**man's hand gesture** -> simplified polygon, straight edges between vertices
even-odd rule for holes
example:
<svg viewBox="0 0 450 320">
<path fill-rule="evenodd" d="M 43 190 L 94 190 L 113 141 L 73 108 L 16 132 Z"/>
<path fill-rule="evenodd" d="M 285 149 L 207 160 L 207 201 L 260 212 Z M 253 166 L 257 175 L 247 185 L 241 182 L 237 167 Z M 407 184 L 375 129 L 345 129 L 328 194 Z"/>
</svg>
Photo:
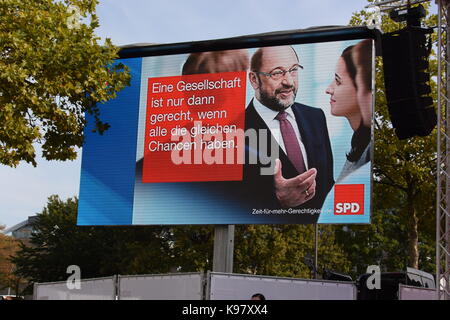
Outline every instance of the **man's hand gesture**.
<svg viewBox="0 0 450 320">
<path fill-rule="evenodd" d="M 277 198 L 283 207 L 287 208 L 296 207 L 313 198 L 315 194 L 316 183 L 315 179 L 317 174 L 317 170 L 313 168 L 291 179 L 285 179 L 282 175 L 282 167 L 280 159 L 276 159 L 274 178 L 275 188 L 275 193 Z"/>
</svg>

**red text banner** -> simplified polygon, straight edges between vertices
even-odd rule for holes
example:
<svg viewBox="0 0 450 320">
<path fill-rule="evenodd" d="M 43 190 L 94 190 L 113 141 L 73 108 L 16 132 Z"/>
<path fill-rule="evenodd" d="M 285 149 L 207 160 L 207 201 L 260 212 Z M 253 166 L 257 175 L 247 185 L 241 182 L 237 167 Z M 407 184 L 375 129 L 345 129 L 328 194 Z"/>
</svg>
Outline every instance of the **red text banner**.
<svg viewBox="0 0 450 320">
<path fill-rule="evenodd" d="M 223 181 L 242 180 L 243 172 L 244 124 L 246 89 L 246 72 L 227 72 L 221 73 L 152 78 L 148 78 L 148 89 L 146 115 L 143 178 L 143 183 L 211 181 Z"/>
</svg>

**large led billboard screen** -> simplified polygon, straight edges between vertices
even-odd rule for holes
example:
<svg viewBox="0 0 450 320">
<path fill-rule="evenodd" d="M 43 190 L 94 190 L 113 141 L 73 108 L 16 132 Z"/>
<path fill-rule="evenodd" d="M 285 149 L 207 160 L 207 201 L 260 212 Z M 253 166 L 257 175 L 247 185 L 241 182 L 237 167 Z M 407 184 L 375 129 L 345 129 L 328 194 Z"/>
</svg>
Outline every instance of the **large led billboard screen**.
<svg viewBox="0 0 450 320">
<path fill-rule="evenodd" d="M 291 32 L 187 44 L 133 47 L 122 50 L 122 57 L 116 61 L 129 67 L 132 84 L 118 94 L 117 98 L 101 106 L 101 118 L 111 126 L 102 136 L 92 132 L 93 121 L 88 114 L 82 161 L 78 218 L 78 225 L 250 224 L 369 223 L 371 209 L 373 136 L 372 132 L 374 43 L 372 31 L 362 27 L 300 32 Z"/>
</svg>

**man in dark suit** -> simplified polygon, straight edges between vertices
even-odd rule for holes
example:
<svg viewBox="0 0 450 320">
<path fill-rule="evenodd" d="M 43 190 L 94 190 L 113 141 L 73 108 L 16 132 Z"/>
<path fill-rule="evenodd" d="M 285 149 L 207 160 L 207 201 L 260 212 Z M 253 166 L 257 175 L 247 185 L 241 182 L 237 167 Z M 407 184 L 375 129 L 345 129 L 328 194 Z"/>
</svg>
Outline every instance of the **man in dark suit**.
<svg viewBox="0 0 450 320">
<path fill-rule="evenodd" d="M 261 208 L 301 208 L 321 209 L 325 198 L 333 184 L 333 159 L 325 116 L 322 110 L 295 102 L 298 86 L 298 72 L 302 68 L 295 50 L 289 46 L 259 48 L 251 59 L 251 69 L 249 75 L 250 82 L 255 92 L 255 97 L 246 108 L 245 127 L 247 131 L 253 129 L 259 132 L 264 129 L 268 131 L 267 139 L 258 142 L 258 147 L 251 143 L 246 142 L 246 159 L 244 171 L 244 181 L 248 188 L 249 192 L 259 194 Z M 275 170 L 268 174 L 261 171 L 268 162 L 261 159 L 270 155 L 272 164 L 275 162 Z M 318 214 L 312 215 L 307 214 L 304 223 L 312 223 L 317 222 Z M 258 161 L 254 163 L 249 163 L 253 154 L 257 154 Z"/>
</svg>

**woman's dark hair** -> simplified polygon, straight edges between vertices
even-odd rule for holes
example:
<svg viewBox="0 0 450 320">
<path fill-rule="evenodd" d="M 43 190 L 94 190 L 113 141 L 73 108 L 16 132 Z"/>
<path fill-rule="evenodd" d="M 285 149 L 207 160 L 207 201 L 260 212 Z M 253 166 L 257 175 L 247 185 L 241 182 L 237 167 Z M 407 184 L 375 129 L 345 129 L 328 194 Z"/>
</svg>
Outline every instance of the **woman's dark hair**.
<svg viewBox="0 0 450 320">
<path fill-rule="evenodd" d="M 353 85 L 357 88 L 356 81 L 356 68 L 352 55 L 352 51 L 355 46 L 352 45 L 344 49 L 341 55 L 345 63 L 347 71 L 349 75 L 352 80 Z"/>
<path fill-rule="evenodd" d="M 364 84 L 366 90 L 371 90 L 372 78 L 372 40 L 368 39 L 363 40 L 356 45 L 355 46 L 353 54 L 355 66 L 356 64 L 359 68 L 359 73 L 360 71 L 362 76 L 363 82 L 363 86 Z"/>
<path fill-rule="evenodd" d="M 364 126 L 362 122 L 359 127 L 353 134 L 351 142 L 351 148 L 350 152 L 346 156 L 349 162 L 355 162 L 359 160 L 362 154 L 371 140 L 371 131 L 370 127 Z"/>
<path fill-rule="evenodd" d="M 357 72 L 361 72 L 364 87 L 365 86 L 366 91 L 371 89 L 372 75 L 371 54 L 372 46 L 372 41 L 367 39 L 362 41 L 355 45 L 350 46 L 344 49 L 341 55 L 345 63 L 347 70 L 355 88 L 359 89 L 356 82 L 356 76 Z"/>
</svg>

